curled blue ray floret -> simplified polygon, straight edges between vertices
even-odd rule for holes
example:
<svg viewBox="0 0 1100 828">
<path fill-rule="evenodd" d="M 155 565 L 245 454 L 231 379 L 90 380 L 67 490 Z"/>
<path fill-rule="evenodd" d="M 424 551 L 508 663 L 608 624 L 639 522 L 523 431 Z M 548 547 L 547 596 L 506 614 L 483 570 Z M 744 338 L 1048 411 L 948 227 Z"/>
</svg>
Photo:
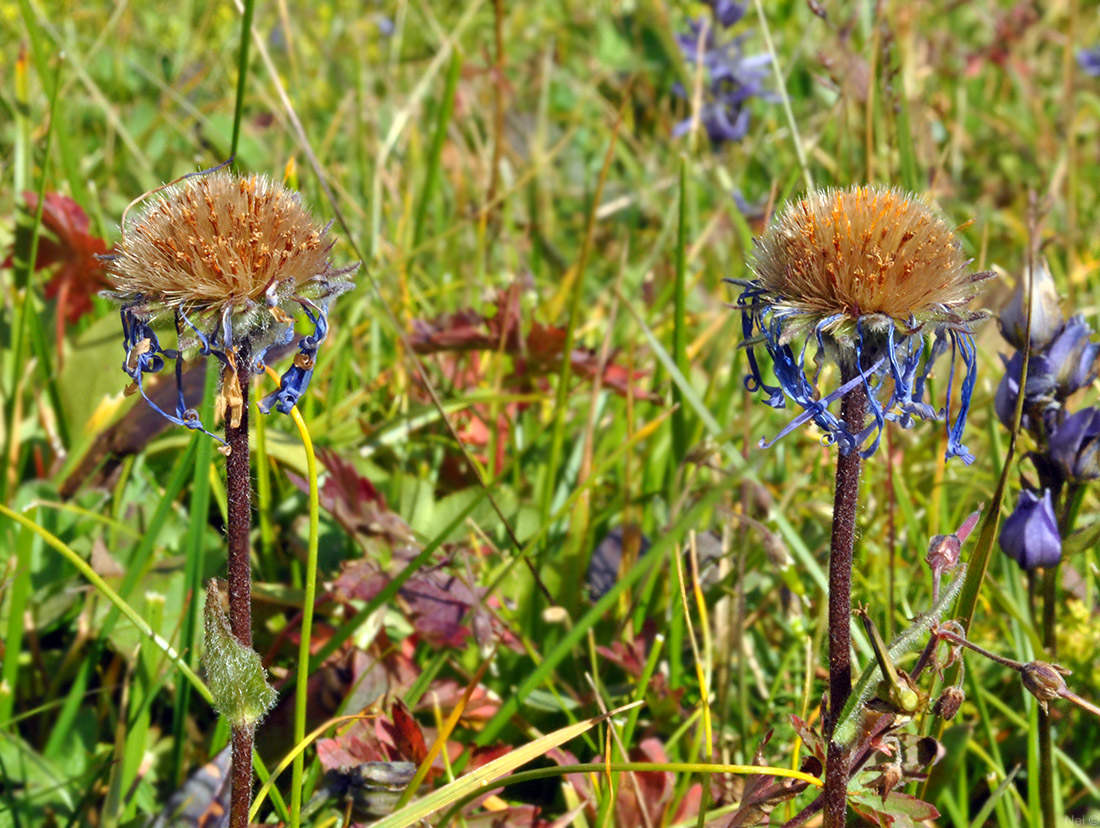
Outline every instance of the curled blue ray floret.
<svg viewBox="0 0 1100 828">
<path fill-rule="evenodd" d="M 865 459 L 876 452 L 887 420 L 909 429 L 917 420 L 944 420 L 948 421 L 946 458 L 959 457 L 969 465 L 975 458 L 961 441 L 976 380 L 976 349 L 972 334 L 962 321 L 942 321 L 934 325 L 920 325 L 911 317 L 906 325 L 882 314 L 851 317 L 843 315 L 826 316 L 786 304 L 757 282 L 733 280 L 743 288 L 738 300 L 749 370 L 744 383 L 749 392 L 763 391 L 766 404 L 781 409 L 789 398 L 803 410 L 770 441 L 760 440 L 764 449 L 811 420 L 824 432 L 823 443 L 836 443 L 843 454 L 855 450 Z M 935 360 L 949 349 L 952 354 L 946 399 L 950 400 L 955 383 L 956 361 L 960 355 L 966 372 L 961 384 L 958 410 L 952 417 L 949 404 L 939 411 L 924 399 L 927 381 Z M 867 395 L 867 423 L 846 423 L 828 408 L 861 383 Z M 836 357 L 852 361 L 854 377 L 824 396 L 817 386 L 821 364 Z M 777 386 L 766 383 L 755 349 L 762 345 L 770 357 Z M 812 348 L 817 369 L 807 374 L 806 355 Z M 836 330 L 853 322 L 854 334 L 841 336 Z M 931 346 L 926 345 L 925 336 L 932 336 Z"/>
<path fill-rule="evenodd" d="M 224 443 L 222 439 L 205 428 L 197 412 L 185 404 L 183 385 L 183 357 L 180 351 L 162 347 L 156 334 L 147 320 L 141 317 L 131 306 L 121 308 L 121 315 L 126 353 L 123 369 L 132 379 L 143 398 L 153 409 L 170 422 L 194 430 L 199 430 L 218 441 Z M 174 361 L 177 387 L 177 399 L 174 413 L 168 413 L 154 402 L 146 393 L 143 386 L 144 374 L 160 372 L 165 366 L 168 359 Z M 183 323 L 177 312 L 177 331 Z"/>
<path fill-rule="evenodd" d="M 224 440 L 206 428 L 197 410 L 186 405 L 183 381 L 184 357 L 182 348 L 164 348 L 150 323 L 142 297 L 123 307 L 121 313 L 126 355 L 123 368 L 149 406 L 171 423 L 204 433 L 223 444 Z M 272 407 L 287 415 L 307 389 L 312 375 L 318 349 L 328 334 L 327 303 L 318 304 L 301 297 L 294 297 L 313 325 L 313 332 L 301 338 L 293 363 L 282 375 L 279 389 L 266 396 L 259 404 L 260 411 L 267 415 Z M 205 331 L 195 324 L 182 307 L 176 307 L 175 312 L 176 340 L 198 346 L 197 357 L 213 356 L 223 365 L 236 371 L 237 363 L 232 321 L 228 312 L 215 319 L 211 330 Z M 173 362 L 177 393 L 174 412 L 166 411 L 150 398 L 143 386 L 144 375 L 161 372 L 169 362 Z M 256 352 L 246 370 L 253 374 L 261 374 L 266 368 L 266 356 L 271 349 L 289 345 L 295 337 L 294 321 L 288 318 L 276 323 L 281 326 Z"/>
<path fill-rule="evenodd" d="M 327 314 L 327 306 L 319 306 L 305 299 L 299 299 L 304 311 L 314 326 L 314 333 L 299 340 L 298 351 L 291 365 L 282 375 L 279 389 L 265 396 L 259 404 L 259 410 L 266 415 L 273 406 L 281 413 L 288 414 L 307 389 L 312 376 L 316 360 L 316 354 L 328 331 Z"/>
</svg>

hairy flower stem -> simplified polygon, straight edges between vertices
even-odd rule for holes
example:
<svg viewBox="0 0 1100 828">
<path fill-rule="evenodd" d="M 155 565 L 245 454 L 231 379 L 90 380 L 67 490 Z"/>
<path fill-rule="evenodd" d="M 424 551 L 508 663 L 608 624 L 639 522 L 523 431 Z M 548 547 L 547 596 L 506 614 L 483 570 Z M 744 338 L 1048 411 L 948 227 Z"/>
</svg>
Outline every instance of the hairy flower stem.
<svg viewBox="0 0 1100 828">
<path fill-rule="evenodd" d="M 229 615 L 232 633 L 243 646 L 252 647 L 250 544 L 251 520 L 251 486 L 249 440 L 249 387 L 251 375 L 245 366 L 251 365 L 251 349 L 247 341 L 237 349 L 236 360 L 240 368 L 235 377 L 243 402 L 240 423 L 234 428 L 226 411 L 226 441 L 231 450 L 226 463 Z M 232 730 L 232 784 L 230 818 L 230 828 L 247 828 L 249 807 L 251 803 L 253 732 L 252 725 L 234 724 Z M 232 379 L 223 368 L 223 383 Z"/>
<path fill-rule="evenodd" d="M 824 828 L 841 828 L 845 825 L 848 772 L 848 748 L 831 741 L 837 719 L 851 692 L 851 580 L 861 465 L 862 459 L 856 447 L 846 453 L 839 453 L 837 463 L 829 567 L 828 623 L 829 631 L 829 704 L 825 730 L 829 743 L 827 756 L 824 796 Z M 862 430 L 867 402 L 866 390 L 862 382 L 844 396 L 841 406 L 841 418 L 853 434 Z M 842 372 L 842 384 L 856 377 L 856 368 L 845 366 Z"/>
</svg>

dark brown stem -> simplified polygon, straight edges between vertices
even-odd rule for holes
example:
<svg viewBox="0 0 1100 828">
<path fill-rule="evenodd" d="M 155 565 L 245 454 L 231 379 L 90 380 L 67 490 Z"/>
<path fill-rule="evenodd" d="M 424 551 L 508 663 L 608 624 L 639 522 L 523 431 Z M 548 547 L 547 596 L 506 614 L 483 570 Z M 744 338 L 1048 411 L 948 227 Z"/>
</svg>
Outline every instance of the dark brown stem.
<svg viewBox="0 0 1100 828">
<path fill-rule="evenodd" d="M 809 820 L 814 815 L 822 809 L 824 797 L 820 796 L 810 803 L 790 820 L 783 824 L 782 828 L 798 828 Z"/>
<path fill-rule="evenodd" d="M 249 396 L 251 352 L 247 343 L 237 349 L 236 357 L 238 368 L 236 375 L 223 370 L 223 394 L 231 400 L 234 395 L 224 385 L 236 381 L 242 401 L 240 421 L 236 427 L 232 423 L 231 409 L 226 411 L 226 440 L 230 450 L 226 465 L 229 617 L 232 632 L 242 645 L 252 648 L 250 543 L 251 525 L 251 485 L 249 439 Z M 232 784 L 230 818 L 230 828 L 247 828 L 251 801 L 253 728 L 246 725 L 235 725 L 232 729 Z"/>
<path fill-rule="evenodd" d="M 229 828 L 248 828 L 251 803 L 253 727 L 245 725 L 232 727 L 232 769 L 230 815 Z"/>
<path fill-rule="evenodd" d="M 849 778 L 847 748 L 830 740 L 836 721 L 851 692 L 851 641 L 850 630 L 851 608 L 851 580 L 861 464 L 858 447 L 838 455 L 829 566 L 829 704 L 825 730 L 829 743 L 827 756 L 824 795 L 824 828 L 841 828 L 845 825 L 847 784 Z M 867 400 L 865 387 L 860 383 L 842 399 L 841 417 L 853 435 L 861 431 L 865 416 Z M 855 376 L 854 368 L 842 371 L 842 382 L 847 382 Z"/>
</svg>

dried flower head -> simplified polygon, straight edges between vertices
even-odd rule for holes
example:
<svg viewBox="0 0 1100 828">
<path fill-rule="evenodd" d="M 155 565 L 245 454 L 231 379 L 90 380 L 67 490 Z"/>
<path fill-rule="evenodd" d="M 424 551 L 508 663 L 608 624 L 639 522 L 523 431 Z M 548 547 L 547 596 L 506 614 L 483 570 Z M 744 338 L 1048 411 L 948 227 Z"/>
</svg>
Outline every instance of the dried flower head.
<svg viewBox="0 0 1100 828">
<path fill-rule="evenodd" d="M 183 351 L 197 347 L 201 356 L 213 355 L 225 366 L 219 403 L 234 424 L 240 421 L 242 404 L 235 380 L 238 370 L 261 373 L 269 348 L 293 343 L 295 315 L 301 309 L 314 327 L 313 333 L 300 338 L 294 364 L 283 374 L 281 387 L 259 404 L 266 414 L 272 406 L 287 414 L 307 387 L 318 348 L 326 333 L 329 300 L 352 286 L 347 277 L 355 268 L 333 269 L 328 257 L 335 240 L 313 220 L 296 192 L 259 175 L 238 176 L 221 170 L 190 175 L 156 193 L 124 232 L 115 254 L 106 260 L 114 289 L 108 296 L 121 302 L 126 354 L 124 368 L 143 395 L 142 376 L 162 370 L 167 360 L 176 360 L 177 383 L 182 374 Z M 206 431 L 194 410 L 185 404 L 181 387 L 175 415 L 156 409 L 174 423 Z M 164 349 L 152 325 L 157 316 L 173 314 L 178 348 Z M 248 365 L 239 365 L 238 356 L 248 353 Z"/>
<path fill-rule="evenodd" d="M 750 391 L 764 389 L 770 406 L 783 407 L 788 396 L 805 410 L 779 437 L 811 418 L 826 432 L 825 441 L 839 443 L 842 451 L 859 450 L 864 457 L 875 451 L 886 419 L 908 427 L 915 417 L 928 419 L 948 417 L 923 401 L 924 388 L 935 358 L 950 348 L 952 355 L 948 400 L 953 386 L 956 353 L 961 354 L 967 369 L 958 410 L 950 427 L 947 455 L 974 460 L 960 441 L 975 380 L 976 353 L 970 325 L 985 315 L 964 309 L 991 273 L 972 273 L 960 244 L 945 220 L 920 199 L 891 188 L 858 187 L 818 191 L 788 205 L 757 244 L 750 263 L 755 279 L 739 282 L 744 288 L 739 300 L 751 374 L 745 380 Z M 862 383 L 867 392 L 872 423 L 844 423 L 828 410 L 829 405 Z M 839 389 L 824 397 L 816 386 L 824 362 L 839 364 L 843 379 Z M 772 358 L 778 387 L 765 384 L 753 349 L 762 343 Z M 810 345 L 816 345 L 815 370 L 808 377 L 805 362 Z"/>
</svg>

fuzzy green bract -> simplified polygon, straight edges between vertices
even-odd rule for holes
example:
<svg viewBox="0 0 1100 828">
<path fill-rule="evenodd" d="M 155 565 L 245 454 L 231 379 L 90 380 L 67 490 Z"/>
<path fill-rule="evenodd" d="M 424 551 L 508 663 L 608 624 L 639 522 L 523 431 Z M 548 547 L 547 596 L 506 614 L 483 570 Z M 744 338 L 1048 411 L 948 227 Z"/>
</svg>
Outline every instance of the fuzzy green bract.
<svg viewBox="0 0 1100 828">
<path fill-rule="evenodd" d="M 259 654 L 250 648 L 242 645 L 232 633 L 216 583 L 213 579 L 208 585 L 204 613 L 204 651 L 202 661 L 208 685 L 213 696 L 213 705 L 219 714 L 227 718 L 233 726 L 253 727 L 262 719 L 275 703 L 278 693 L 268 684 L 266 674 Z"/>
</svg>

